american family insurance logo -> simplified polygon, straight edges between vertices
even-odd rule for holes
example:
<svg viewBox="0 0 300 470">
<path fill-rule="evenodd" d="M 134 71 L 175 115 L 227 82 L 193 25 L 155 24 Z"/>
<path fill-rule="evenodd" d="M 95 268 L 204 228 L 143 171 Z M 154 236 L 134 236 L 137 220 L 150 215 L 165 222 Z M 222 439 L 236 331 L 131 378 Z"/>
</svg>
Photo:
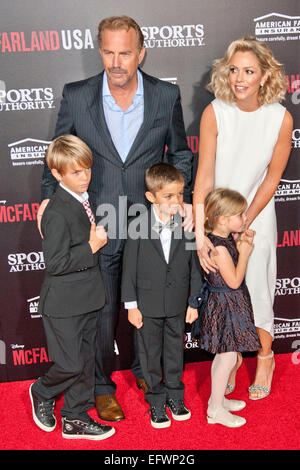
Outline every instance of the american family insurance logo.
<svg viewBox="0 0 300 470">
<path fill-rule="evenodd" d="M 188 25 L 174 25 L 152 26 L 145 26 L 141 27 L 144 37 L 144 46 L 147 48 L 166 48 L 189 47 L 197 47 L 205 45 L 204 38 L 204 24 L 190 24 Z"/>
<path fill-rule="evenodd" d="M 16 53 L 42 52 L 64 50 L 73 50 L 94 49 L 94 43 L 90 29 L 80 30 L 82 29 L 74 29 L 72 30 L 51 30 L 39 31 L 41 30 L 25 31 L 0 32 L 0 53 L 5 54 Z"/>
<path fill-rule="evenodd" d="M 299 40 L 300 36 L 300 16 L 291 16 L 283 14 L 275 13 L 271 13 L 254 19 L 255 25 L 255 35 L 259 40 L 266 41 L 280 41 L 295 40 Z"/>
<path fill-rule="evenodd" d="M 277 339 L 282 338 L 289 338 L 300 337 L 300 318 L 296 318 L 292 319 L 276 317 L 273 319 L 275 320 L 274 327 L 274 334 Z"/>
<path fill-rule="evenodd" d="M 279 184 L 275 193 L 275 203 L 282 202 L 296 201 L 300 200 L 300 180 L 293 180 L 281 179 L 280 184 Z"/>
<path fill-rule="evenodd" d="M 22 140 L 8 144 L 8 146 L 10 153 L 11 162 L 13 166 L 36 165 L 43 165 L 46 152 L 51 142 L 52 141 L 46 141 L 28 138 Z"/>
</svg>

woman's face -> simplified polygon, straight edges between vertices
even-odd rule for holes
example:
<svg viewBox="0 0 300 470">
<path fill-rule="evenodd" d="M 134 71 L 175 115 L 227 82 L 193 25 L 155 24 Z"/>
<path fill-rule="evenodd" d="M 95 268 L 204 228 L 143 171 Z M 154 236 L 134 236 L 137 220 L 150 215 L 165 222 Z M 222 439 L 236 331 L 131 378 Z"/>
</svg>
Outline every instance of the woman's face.
<svg viewBox="0 0 300 470">
<path fill-rule="evenodd" d="M 257 109 L 259 107 L 258 94 L 260 88 L 260 84 L 267 78 L 266 74 L 263 75 L 256 55 L 251 52 L 243 52 L 239 51 L 233 55 L 229 63 L 229 76 L 230 86 L 234 94 L 237 105 L 242 109 L 250 111 Z"/>
</svg>

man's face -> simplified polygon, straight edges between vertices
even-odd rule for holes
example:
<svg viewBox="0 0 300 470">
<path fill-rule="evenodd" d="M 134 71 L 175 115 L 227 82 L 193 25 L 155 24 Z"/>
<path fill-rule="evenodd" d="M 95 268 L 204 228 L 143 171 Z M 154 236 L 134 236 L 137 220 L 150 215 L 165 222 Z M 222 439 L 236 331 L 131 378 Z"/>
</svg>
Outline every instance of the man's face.
<svg viewBox="0 0 300 470">
<path fill-rule="evenodd" d="M 125 87 L 136 79 L 137 68 L 144 58 L 145 51 L 144 47 L 139 51 L 138 47 L 136 31 L 131 27 L 128 31 L 124 29 L 113 31 L 106 28 L 102 33 L 102 42 L 100 50 L 104 68 L 107 74 L 109 84 L 118 87 Z"/>
</svg>

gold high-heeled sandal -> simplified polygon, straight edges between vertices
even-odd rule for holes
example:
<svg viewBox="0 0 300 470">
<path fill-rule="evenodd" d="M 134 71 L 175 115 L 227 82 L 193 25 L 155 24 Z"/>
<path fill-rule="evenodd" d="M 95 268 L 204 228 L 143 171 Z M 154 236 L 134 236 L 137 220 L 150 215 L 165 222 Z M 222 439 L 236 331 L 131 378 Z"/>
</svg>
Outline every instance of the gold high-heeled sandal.
<svg viewBox="0 0 300 470">
<path fill-rule="evenodd" d="M 266 398 L 270 394 L 271 390 L 271 386 L 265 386 L 252 384 L 248 389 L 249 393 L 249 399 L 253 400 L 254 401 Z M 274 353 L 272 350 L 269 355 L 265 356 L 257 355 L 258 358 L 263 360 L 268 359 L 274 358 Z M 251 392 L 260 392 L 264 394 L 261 396 L 256 397 L 252 397 L 250 396 Z M 272 376 L 273 378 L 273 374 L 275 367 L 275 360 L 273 364 Z"/>
</svg>

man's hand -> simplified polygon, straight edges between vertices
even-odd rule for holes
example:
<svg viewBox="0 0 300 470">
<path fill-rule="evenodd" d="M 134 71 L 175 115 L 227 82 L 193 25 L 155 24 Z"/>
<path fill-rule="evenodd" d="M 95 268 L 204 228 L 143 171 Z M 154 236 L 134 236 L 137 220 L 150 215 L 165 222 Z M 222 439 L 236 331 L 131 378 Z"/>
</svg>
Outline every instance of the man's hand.
<svg viewBox="0 0 300 470">
<path fill-rule="evenodd" d="M 133 308 L 135 309 L 128 309 L 128 319 L 130 323 L 138 329 L 139 329 L 143 326 L 142 315 L 142 314 L 138 308 Z"/>
</svg>

